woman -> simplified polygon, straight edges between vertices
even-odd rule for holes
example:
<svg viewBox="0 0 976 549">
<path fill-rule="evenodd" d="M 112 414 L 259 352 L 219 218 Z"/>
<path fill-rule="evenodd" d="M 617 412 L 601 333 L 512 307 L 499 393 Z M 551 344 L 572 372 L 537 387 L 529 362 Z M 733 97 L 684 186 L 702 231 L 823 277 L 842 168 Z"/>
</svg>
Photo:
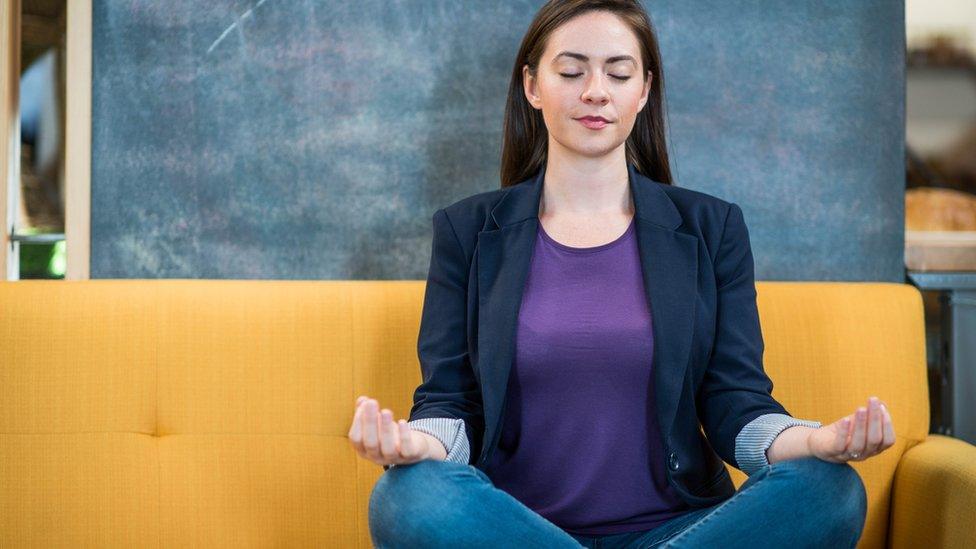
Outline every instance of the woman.
<svg viewBox="0 0 976 549">
<path fill-rule="evenodd" d="M 372 398 L 359 397 L 348 437 L 359 455 L 386 468 L 369 501 L 369 527 L 376 547 L 581 547 L 689 547 L 765 545 L 855 546 L 867 511 L 863 483 L 848 461 L 867 459 L 895 441 L 889 413 L 876 398 L 830 425 L 794 418 L 771 396 L 772 383 L 762 370 L 762 347 L 749 238 L 740 207 L 716 197 L 671 185 L 664 135 L 661 65 L 657 42 L 646 13 L 635 0 L 553 0 L 542 7 L 526 34 L 515 64 L 506 111 L 501 189 L 469 196 L 433 214 L 433 243 L 418 344 L 423 381 L 415 392 L 409 421 L 396 420 Z M 729 462 L 750 476 L 737 492 L 723 462 Z"/>
</svg>

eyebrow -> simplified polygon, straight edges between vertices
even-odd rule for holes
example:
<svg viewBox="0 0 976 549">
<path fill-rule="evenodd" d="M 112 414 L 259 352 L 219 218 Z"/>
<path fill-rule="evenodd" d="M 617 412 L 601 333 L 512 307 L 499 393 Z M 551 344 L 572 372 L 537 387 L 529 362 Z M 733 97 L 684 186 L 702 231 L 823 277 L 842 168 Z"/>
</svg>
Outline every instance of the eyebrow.
<svg viewBox="0 0 976 549">
<path fill-rule="evenodd" d="M 583 61 L 589 61 L 589 57 L 581 53 L 566 51 L 562 51 L 554 57 L 553 62 L 556 62 L 560 56 L 568 56 Z M 616 56 L 608 57 L 605 63 L 616 63 L 614 62 L 629 60 L 635 65 L 637 65 L 636 59 L 629 55 L 618 55 Z"/>
</svg>

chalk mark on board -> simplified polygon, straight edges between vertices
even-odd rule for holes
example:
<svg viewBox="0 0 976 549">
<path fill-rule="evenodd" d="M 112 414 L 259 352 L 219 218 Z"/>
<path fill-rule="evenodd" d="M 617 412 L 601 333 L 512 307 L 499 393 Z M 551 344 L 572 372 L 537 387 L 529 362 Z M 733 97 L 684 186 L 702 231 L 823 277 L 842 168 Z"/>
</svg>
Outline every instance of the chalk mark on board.
<svg viewBox="0 0 976 549">
<path fill-rule="evenodd" d="M 226 37 L 233 29 L 237 28 L 240 23 L 245 19 L 252 16 L 253 12 L 268 0 L 259 0 L 255 5 L 250 8 L 239 17 L 228 27 L 220 35 L 210 46 L 207 51 L 207 54 L 211 53 Z"/>
</svg>

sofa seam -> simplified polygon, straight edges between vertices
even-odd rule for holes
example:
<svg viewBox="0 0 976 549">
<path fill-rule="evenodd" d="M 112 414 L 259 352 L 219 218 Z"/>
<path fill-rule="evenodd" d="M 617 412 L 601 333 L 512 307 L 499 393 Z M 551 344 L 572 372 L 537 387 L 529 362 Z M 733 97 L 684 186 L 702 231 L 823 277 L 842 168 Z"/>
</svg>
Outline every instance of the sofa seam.
<svg viewBox="0 0 976 549">
<path fill-rule="evenodd" d="M 159 331 L 157 329 L 156 333 L 154 354 L 155 374 L 155 416 L 153 430 L 153 435 L 155 439 L 156 454 L 157 460 L 157 543 L 159 548 L 162 549 L 162 517 L 164 513 L 162 506 L 162 483 L 161 464 L 162 460 L 161 443 L 162 437 L 160 436 L 159 417 L 160 398 L 159 375 L 160 364 L 159 359 L 159 344 L 158 335 Z"/>
</svg>

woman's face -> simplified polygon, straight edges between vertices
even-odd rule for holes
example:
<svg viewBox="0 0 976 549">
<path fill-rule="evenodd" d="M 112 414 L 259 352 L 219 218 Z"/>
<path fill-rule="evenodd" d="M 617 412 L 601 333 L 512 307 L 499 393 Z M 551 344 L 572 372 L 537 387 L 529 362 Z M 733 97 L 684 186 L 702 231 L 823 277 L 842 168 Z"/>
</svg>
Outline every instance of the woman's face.
<svg viewBox="0 0 976 549">
<path fill-rule="evenodd" d="M 646 103 L 652 76 L 649 70 L 647 81 L 643 79 L 640 52 L 636 36 L 627 24 L 615 15 L 604 11 L 591 11 L 569 20 L 551 34 L 539 64 L 536 78 L 529 74 L 527 65 L 523 67 L 523 81 L 527 100 L 537 109 L 541 109 L 551 140 L 577 154 L 592 157 L 602 156 L 623 145 L 631 132 L 637 115 Z M 587 116 L 605 118 L 607 123 L 588 123 L 579 119 Z"/>
</svg>

